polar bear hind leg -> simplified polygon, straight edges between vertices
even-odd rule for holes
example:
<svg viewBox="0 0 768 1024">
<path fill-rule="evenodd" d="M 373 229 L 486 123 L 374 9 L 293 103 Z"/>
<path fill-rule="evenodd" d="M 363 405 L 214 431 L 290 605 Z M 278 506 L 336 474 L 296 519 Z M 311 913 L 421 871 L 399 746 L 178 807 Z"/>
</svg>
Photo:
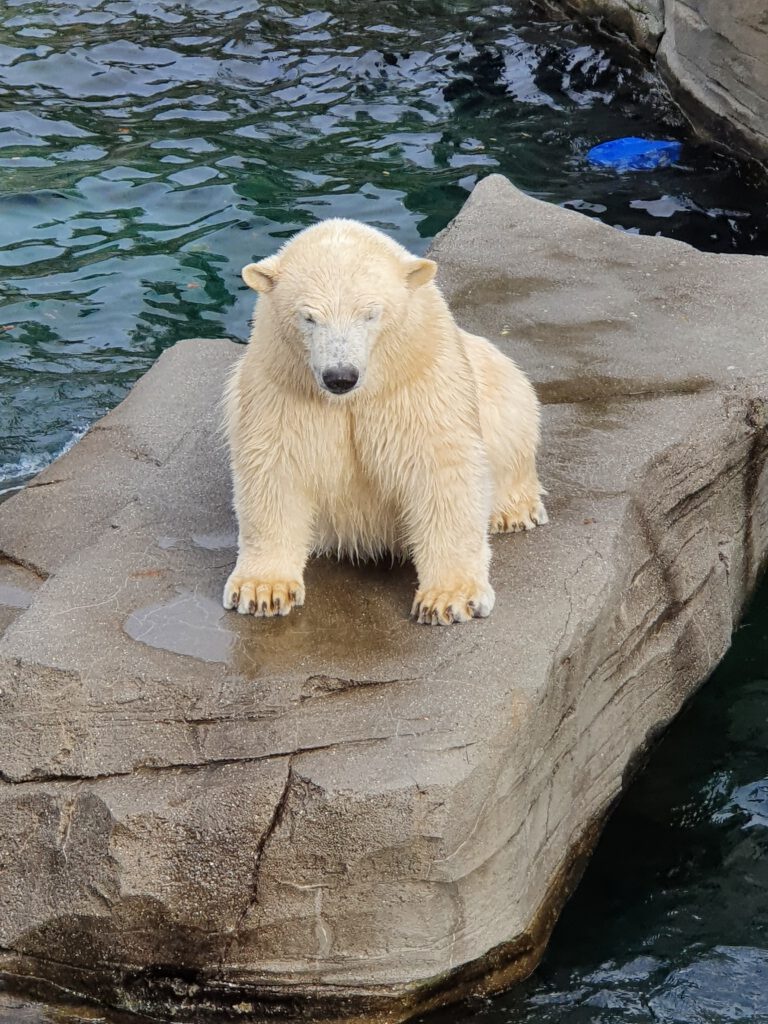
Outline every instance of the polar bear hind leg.
<svg viewBox="0 0 768 1024">
<path fill-rule="evenodd" d="M 544 492 L 537 475 L 535 458 L 539 440 L 539 405 L 533 386 L 514 363 L 483 337 L 462 333 L 477 384 L 481 429 L 489 460 L 493 484 L 492 510 L 489 522 L 490 533 L 517 532 L 532 529 L 549 521 L 541 499 Z"/>
<path fill-rule="evenodd" d="M 530 458 L 521 469 L 521 473 L 517 474 L 501 488 L 497 488 L 497 497 L 490 518 L 489 528 L 491 533 L 517 532 L 529 530 L 548 522 L 547 512 L 541 498 L 543 491 L 537 477 L 534 460 Z"/>
</svg>

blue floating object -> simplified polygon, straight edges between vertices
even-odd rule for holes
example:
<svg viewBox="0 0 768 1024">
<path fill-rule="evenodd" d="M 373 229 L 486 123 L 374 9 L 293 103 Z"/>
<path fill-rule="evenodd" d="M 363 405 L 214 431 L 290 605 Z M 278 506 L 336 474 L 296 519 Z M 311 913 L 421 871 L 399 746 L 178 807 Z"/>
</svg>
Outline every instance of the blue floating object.
<svg viewBox="0 0 768 1024">
<path fill-rule="evenodd" d="M 644 139 L 636 137 L 628 137 L 599 144 L 588 151 L 587 160 L 594 166 L 614 169 L 619 171 L 636 170 L 646 170 L 669 166 L 679 160 L 683 145 L 678 141 Z"/>
</svg>

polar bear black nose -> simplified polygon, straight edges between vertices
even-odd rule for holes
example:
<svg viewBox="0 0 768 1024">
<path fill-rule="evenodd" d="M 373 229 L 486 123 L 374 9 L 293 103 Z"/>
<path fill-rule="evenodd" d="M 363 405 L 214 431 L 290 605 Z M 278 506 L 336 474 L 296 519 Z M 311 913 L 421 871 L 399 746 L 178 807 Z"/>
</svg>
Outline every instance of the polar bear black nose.
<svg viewBox="0 0 768 1024">
<path fill-rule="evenodd" d="M 341 365 L 326 369 L 322 374 L 322 380 L 325 387 L 331 392 L 335 394 L 343 394 L 351 390 L 357 384 L 359 377 L 359 372 L 354 366 L 348 365 Z"/>
</svg>

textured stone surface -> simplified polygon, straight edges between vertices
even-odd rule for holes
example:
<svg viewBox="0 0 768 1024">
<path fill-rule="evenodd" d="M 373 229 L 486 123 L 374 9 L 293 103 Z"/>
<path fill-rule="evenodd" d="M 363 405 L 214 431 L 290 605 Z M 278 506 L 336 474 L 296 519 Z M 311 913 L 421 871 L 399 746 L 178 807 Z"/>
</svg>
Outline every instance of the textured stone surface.
<svg viewBox="0 0 768 1024">
<path fill-rule="evenodd" d="M 648 51 L 654 53 L 664 32 L 664 11 L 665 5 L 675 0 L 562 0 L 562 5 L 592 18 L 604 19 L 611 28 L 627 35 L 638 45 Z"/>
<path fill-rule="evenodd" d="M 258 1020 L 276 1012 L 297 1018 L 402 1016 L 467 991 L 490 991 L 531 971 L 607 812 L 647 745 L 722 656 L 768 546 L 766 260 L 701 254 L 678 242 L 632 236 L 527 197 L 496 175 L 484 181 L 433 249 L 446 293 L 462 325 L 491 337 L 532 374 L 545 404 L 542 470 L 552 522 L 546 529 L 494 539 L 492 575 L 499 599 L 491 619 L 443 630 L 408 622 L 414 570 L 313 563 L 306 607 L 286 620 L 262 621 L 223 612 L 218 597 L 235 555 L 228 472 L 217 428 L 220 387 L 239 348 L 226 341 L 189 341 L 165 353 L 125 402 L 23 491 L 0 507 L 0 605 L 9 595 L 0 659 L 0 976 L 31 992 L 53 985 L 119 1005 L 197 1020 L 221 1006 Z"/>
<path fill-rule="evenodd" d="M 657 55 L 659 68 L 674 96 L 697 125 L 719 140 L 764 162 L 768 161 L 768 8 L 763 0 L 564 0 L 564 5 L 591 17 L 598 17 L 614 28 L 625 33 L 643 48 Z"/>
<path fill-rule="evenodd" d="M 666 29 L 658 51 L 659 66 L 675 97 L 694 118 L 718 138 L 724 130 L 726 142 L 768 162 L 768 9 L 762 0 L 667 0 Z"/>
</svg>

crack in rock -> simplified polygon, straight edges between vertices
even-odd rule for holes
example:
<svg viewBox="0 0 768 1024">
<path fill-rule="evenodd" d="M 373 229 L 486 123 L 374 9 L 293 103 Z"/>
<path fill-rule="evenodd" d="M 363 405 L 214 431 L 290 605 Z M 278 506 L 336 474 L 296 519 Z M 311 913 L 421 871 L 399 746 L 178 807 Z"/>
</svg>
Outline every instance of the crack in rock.
<svg viewBox="0 0 768 1024">
<path fill-rule="evenodd" d="M 250 897 L 240 913 L 235 923 L 232 936 L 227 943 L 220 961 L 220 972 L 224 970 L 239 939 L 239 935 L 250 912 L 258 905 L 260 895 L 261 867 L 269 844 L 273 836 L 282 823 L 286 810 L 293 780 L 293 758 L 289 756 L 286 772 L 286 778 L 283 790 L 280 797 L 273 810 L 272 816 L 257 845 L 254 854 L 254 863 Z"/>
</svg>

